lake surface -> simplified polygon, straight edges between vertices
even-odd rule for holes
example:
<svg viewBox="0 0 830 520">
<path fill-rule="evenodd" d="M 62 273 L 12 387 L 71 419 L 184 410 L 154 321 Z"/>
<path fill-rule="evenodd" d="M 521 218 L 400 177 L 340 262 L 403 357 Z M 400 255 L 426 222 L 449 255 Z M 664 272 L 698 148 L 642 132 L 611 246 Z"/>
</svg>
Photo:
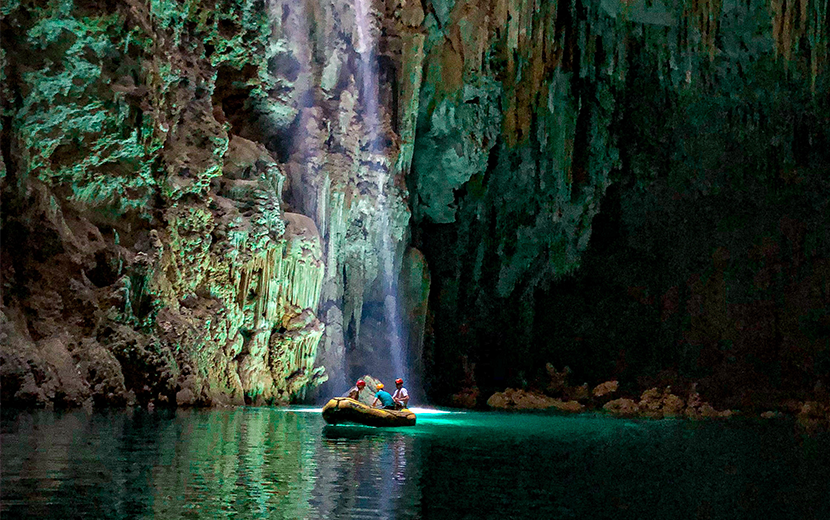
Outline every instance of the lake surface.
<svg viewBox="0 0 830 520">
<path fill-rule="evenodd" d="M 2 421 L 2 466 L 0 518 L 141 518 L 396 519 L 629 518 L 830 519 L 830 435 L 802 436 L 791 421 L 732 420 L 723 422 L 633 421 L 594 415 L 560 416 L 541 414 L 463 412 L 418 414 L 417 427 L 381 429 L 353 426 L 326 427 L 317 408 L 286 407 L 164 411 L 3 413 Z"/>
</svg>

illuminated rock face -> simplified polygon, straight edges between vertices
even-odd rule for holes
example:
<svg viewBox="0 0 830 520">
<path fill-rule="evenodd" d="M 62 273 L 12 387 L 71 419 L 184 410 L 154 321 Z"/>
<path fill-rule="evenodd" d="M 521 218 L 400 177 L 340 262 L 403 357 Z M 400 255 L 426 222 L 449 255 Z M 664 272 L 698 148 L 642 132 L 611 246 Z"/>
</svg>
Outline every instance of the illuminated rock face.
<svg viewBox="0 0 830 520">
<path fill-rule="evenodd" d="M 320 237 L 313 220 L 300 214 L 283 213 L 278 195 L 284 177 L 263 146 L 232 135 L 222 174 L 200 200 L 180 200 L 164 209 L 165 228 L 139 229 L 136 243 L 104 246 L 87 260 L 81 247 L 77 253 L 82 270 L 80 280 L 71 280 L 69 287 L 44 293 L 43 280 L 56 285 L 67 273 L 53 264 L 73 262 L 60 255 L 30 267 L 42 277 L 40 283 L 28 285 L 29 299 L 22 302 L 40 310 L 39 320 L 28 320 L 11 310 L 5 321 L 6 333 L 19 347 L 3 350 L 11 395 L 3 395 L 12 402 L 80 404 L 90 398 L 103 405 L 134 402 L 185 405 L 253 402 L 287 402 L 326 379 L 323 367 L 315 367 L 316 349 L 325 326 L 316 317 L 324 271 Z M 87 221 L 57 221 L 70 239 L 86 228 L 94 235 L 96 228 Z M 51 308 L 72 319 L 64 321 L 42 315 L 42 300 L 51 296 Z M 85 304 L 69 309 L 67 303 L 80 300 Z M 119 234 L 134 240 L 127 231 Z"/>
<path fill-rule="evenodd" d="M 558 298 L 549 287 L 581 267 L 609 188 L 615 183 L 627 189 L 627 224 L 632 236 L 649 224 L 650 198 L 695 203 L 759 172 L 792 185 L 811 178 L 827 136 L 828 44 L 826 8 L 811 0 L 792 6 L 758 0 L 736 4 L 638 2 L 529 2 L 514 0 L 375 0 L 362 21 L 352 0 L 290 0 L 199 2 L 12 1 L 0 7 L 4 37 L 0 53 L 3 230 L 1 327 L 3 403 L 194 404 L 288 401 L 303 397 L 330 377 L 329 394 L 341 393 L 362 373 L 393 377 L 387 346 L 399 335 L 411 369 L 430 373 L 432 396 L 485 395 L 522 381 L 567 350 L 560 322 L 549 316 Z M 716 275 L 686 284 L 705 303 L 684 338 L 698 345 L 731 341 L 730 318 Z M 823 280 L 824 266 L 803 275 L 803 280 Z M 810 323 L 820 337 L 827 323 L 818 315 Z M 678 287 L 659 287 L 672 302 Z M 397 331 L 388 321 L 396 313 L 402 320 Z M 631 247 L 651 248 L 646 239 Z"/>
<path fill-rule="evenodd" d="M 377 325 L 377 309 L 398 304 L 389 291 L 396 287 L 408 239 L 407 189 L 403 176 L 411 164 L 420 86 L 424 16 L 420 4 L 372 6 L 365 33 L 358 30 L 353 2 L 280 1 L 209 4 L 76 2 L 59 0 L 41 5 L 13 2 L 2 6 L 4 42 L 0 56 L 3 94 L 2 163 L 4 245 L 17 240 L 21 248 L 3 248 L 2 364 L 3 404 L 37 405 L 124 404 L 187 405 L 282 402 L 300 399 L 332 375 L 345 382 L 347 370 L 363 372 L 390 343 L 385 323 L 371 336 L 360 330 L 365 320 Z M 372 82 L 357 65 L 359 51 L 371 57 Z M 378 108 L 373 117 L 367 113 L 368 99 Z M 346 342 L 356 347 L 347 360 Z M 389 23 L 397 27 L 382 39 Z"/>
</svg>

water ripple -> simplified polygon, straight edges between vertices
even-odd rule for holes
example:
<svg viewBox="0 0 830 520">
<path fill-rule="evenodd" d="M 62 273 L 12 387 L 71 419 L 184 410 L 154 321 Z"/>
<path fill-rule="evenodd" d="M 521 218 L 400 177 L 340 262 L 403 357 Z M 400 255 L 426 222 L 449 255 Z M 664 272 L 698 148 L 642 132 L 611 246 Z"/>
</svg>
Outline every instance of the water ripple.
<svg viewBox="0 0 830 520">
<path fill-rule="evenodd" d="M 418 426 L 407 428 L 326 427 L 320 415 L 303 408 L 274 409 L 241 409 L 150 414 L 146 412 L 95 414 L 39 412 L 3 421 L 0 511 L 3 518 L 232 518 L 236 519 L 367 518 L 675 518 L 681 511 L 697 512 L 702 503 L 709 518 L 759 518 L 787 510 L 792 518 L 830 518 L 830 438 L 799 438 L 787 424 L 648 422 L 632 423 L 596 416 L 561 417 L 542 414 L 452 413 L 419 413 Z"/>
</svg>

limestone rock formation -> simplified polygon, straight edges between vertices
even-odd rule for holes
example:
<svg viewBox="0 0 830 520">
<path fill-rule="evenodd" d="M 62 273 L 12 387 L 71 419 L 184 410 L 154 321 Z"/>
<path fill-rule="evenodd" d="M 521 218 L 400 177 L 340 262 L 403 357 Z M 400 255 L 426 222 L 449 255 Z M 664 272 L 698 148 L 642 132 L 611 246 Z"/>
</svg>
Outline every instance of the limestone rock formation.
<svg viewBox="0 0 830 520">
<path fill-rule="evenodd" d="M 637 415 L 640 411 L 637 402 L 631 399 L 625 398 L 619 398 L 608 402 L 603 407 L 604 410 L 609 412 L 614 415 L 625 417 L 632 417 Z"/>
<path fill-rule="evenodd" d="M 497 392 L 490 396 L 487 401 L 488 406 L 495 409 L 520 410 L 545 409 L 554 409 L 559 411 L 572 413 L 582 411 L 586 408 L 581 404 L 574 400 L 564 401 L 546 396 L 542 394 L 527 391 L 519 389 L 508 388 L 503 392 Z"/>
<path fill-rule="evenodd" d="M 689 395 L 687 401 L 672 393 L 670 386 L 664 389 L 652 388 L 642 393 L 639 400 L 627 398 L 620 398 L 609 401 L 603 405 L 602 409 L 613 415 L 624 417 L 642 417 L 656 419 L 679 417 L 686 417 L 692 419 L 702 419 L 725 418 L 731 417 L 735 412 L 728 410 L 718 411 L 708 403 L 704 402 L 696 392 Z"/>
<path fill-rule="evenodd" d="M 595 397 L 604 397 L 614 393 L 618 390 L 619 386 L 619 381 L 608 381 L 596 386 L 592 391 L 592 395 Z"/>
<path fill-rule="evenodd" d="M 772 385 L 803 392 L 830 370 L 826 349 L 828 296 L 825 290 L 829 251 L 827 210 L 828 122 L 830 31 L 824 2 L 810 0 L 795 6 L 753 0 L 741 3 L 456 1 L 430 3 L 425 16 L 424 68 L 413 167 L 408 182 L 413 197 L 413 240 L 432 265 L 430 308 L 434 314 L 426 358 L 434 360 L 435 394 L 447 400 L 462 389 L 460 359 L 469 358 L 477 367 L 476 379 L 485 394 L 544 378 L 545 362 L 570 366 L 583 381 L 629 380 L 670 367 L 688 378 L 704 378 L 701 389 L 722 399 L 751 391 L 762 400 Z"/>
<path fill-rule="evenodd" d="M 412 160 L 424 54 L 423 7 L 413 2 L 376 3 L 363 13 L 347 0 L 251 3 L 234 0 L 221 4 L 57 1 L 44 3 L 11 2 L 2 7 L 4 37 L 0 60 L 3 83 L 2 172 L 4 242 L 19 241 L 27 246 L 16 251 L 3 250 L 3 394 L 3 403 L 77 405 L 93 397 L 96 402 L 185 405 L 299 400 L 333 373 L 340 379 L 373 363 L 390 373 L 388 347 L 394 341 L 421 345 L 428 290 L 426 262 L 411 249 L 404 267 L 409 217 L 405 176 Z M 389 309 L 400 323 L 393 333 L 385 326 Z M 395 294 L 404 268 L 405 278 L 400 308 Z M 346 360 L 347 340 L 356 351 Z"/>
<path fill-rule="evenodd" d="M 342 387 L 361 373 L 411 376 L 438 400 L 476 403 L 479 396 L 547 377 L 547 392 L 586 402 L 588 386 L 564 386 L 543 369 L 551 359 L 593 385 L 634 371 L 671 366 L 724 400 L 737 388 L 779 384 L 796 393 L 828 376 L 828 199 L 830 55 L 826 1 L 702 3 L 473 0 L 290 0 L 205 2 L 13 0 L 0 5 L 0 178 L 3 234 L 0 374 L 3 404 L 217 404 L 287 402 Z M 645 409 L 675 414 L 683 405 L 663 394 L 641 400 Z M 711 413 L 685 401 L 685 413 Z"/>
</svg>

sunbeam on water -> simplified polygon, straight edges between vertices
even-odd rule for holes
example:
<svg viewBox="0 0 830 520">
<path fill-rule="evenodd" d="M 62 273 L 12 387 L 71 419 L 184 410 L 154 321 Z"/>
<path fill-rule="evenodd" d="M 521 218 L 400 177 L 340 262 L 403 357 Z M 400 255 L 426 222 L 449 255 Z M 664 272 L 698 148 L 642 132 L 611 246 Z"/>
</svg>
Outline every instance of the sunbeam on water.
<svg viewBox="0 0 830 520">
<path fill-rule="evenodd" d="M 413 412 L 417 415 L 434 415 L 457 414 L 463 414 L 467 412 L 461 411 L 454 411 L 442 410 L 433 408 L 417 407 L 410 407 L 409 410 Z"/>
<path fill-rule="evenodd" d="M 303 408 L 293 407 L 289 409 L 285 409 L 283 410 L 289 411 L 293 413 L 321 413 L 323 409 L 319 407 L 315 408 Z"/>
</svg>

